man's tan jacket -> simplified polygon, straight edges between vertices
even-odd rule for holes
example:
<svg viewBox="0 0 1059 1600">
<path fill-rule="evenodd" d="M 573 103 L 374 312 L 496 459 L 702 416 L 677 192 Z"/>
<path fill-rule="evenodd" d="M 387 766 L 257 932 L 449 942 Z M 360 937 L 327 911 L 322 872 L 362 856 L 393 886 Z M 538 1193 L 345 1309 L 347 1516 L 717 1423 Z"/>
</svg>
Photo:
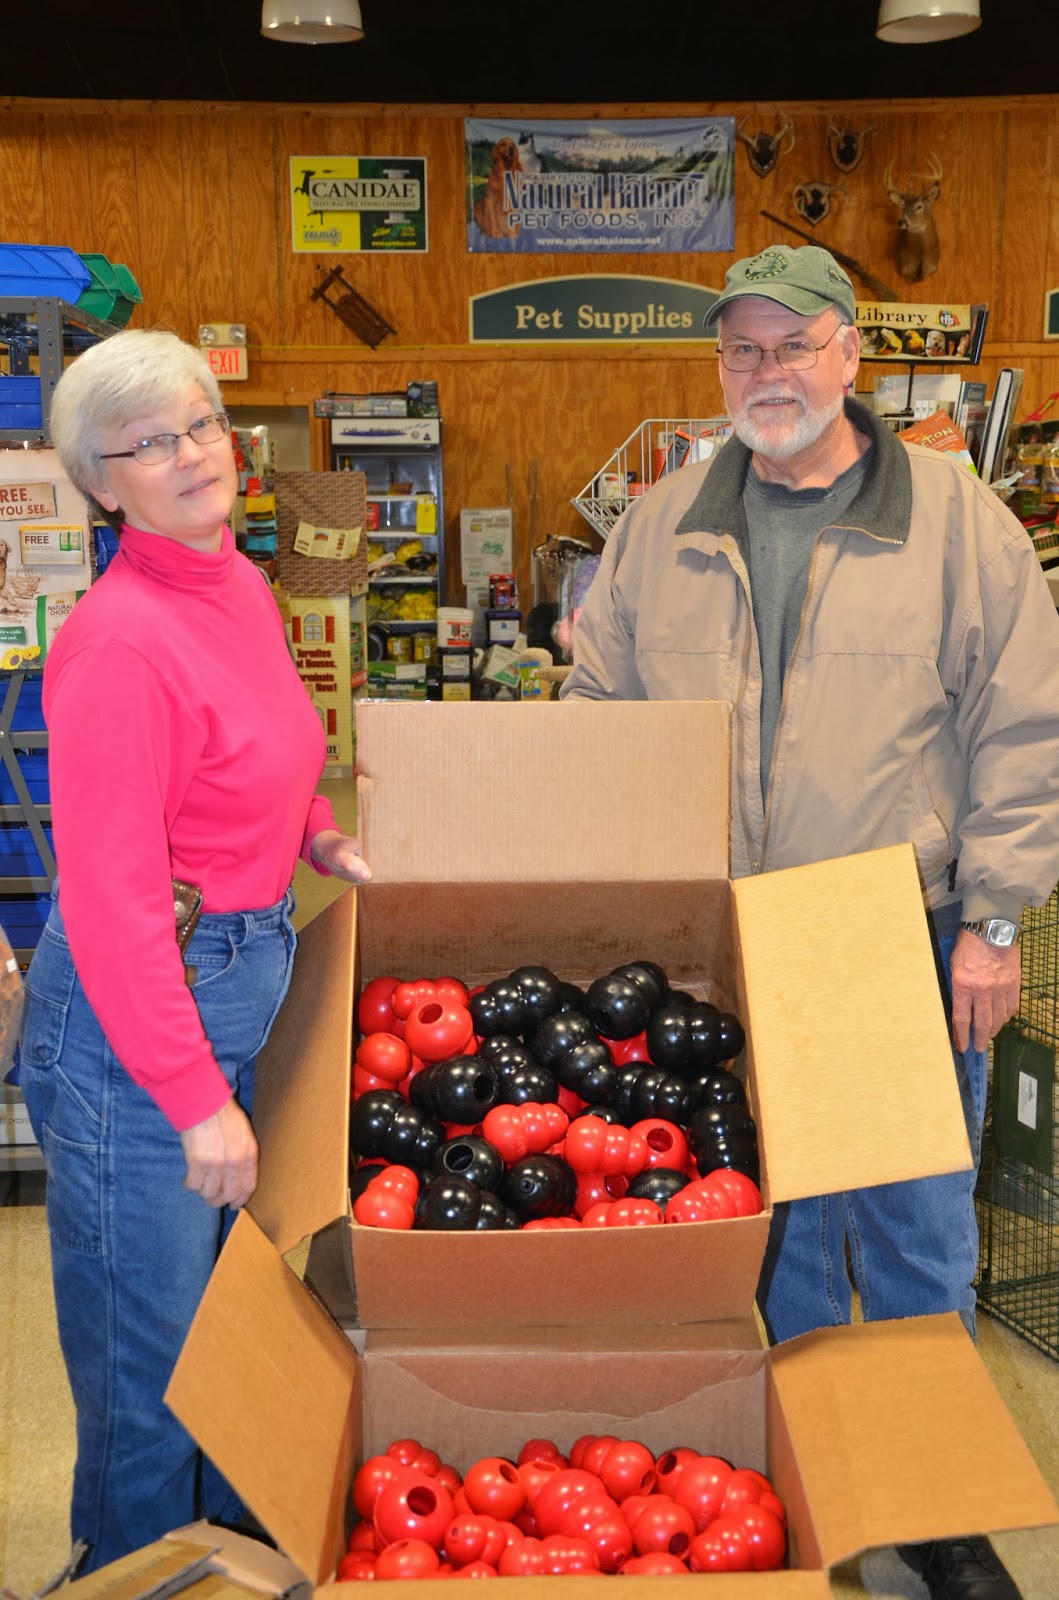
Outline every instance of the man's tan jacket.
<svg viewBox="0 0 1059 1600">
<path fill-rule="evenodd" d="M 902 442 L 863 407 L 847 400 L 847 414 L 873 440 L 864 485 L 839 526 L 824 527 L 814 548 L 798 640 L 788 662 L 765 804 L 760 779 L 761 667 L 748 574 L 742 489 L 751 454 L 737 439 L 730 440 L 711 462 L 681 468 L 631 504 L 610 535 L 574 634 L 574 667 L 562 689 L 564 698 L 722 699 L 733 704 L 731 872 L 739 876 L 911 841 L 930 905 L 962 899 L 964 917 L 1020 917 L 1023 904 L 1043 904 L 1059 876 L 1059 618 L 1030 539 L 1011 511 L 953 456 Z M 675 751 L 674 761 L 694 760 L 694 751 Z"/>
</svg>

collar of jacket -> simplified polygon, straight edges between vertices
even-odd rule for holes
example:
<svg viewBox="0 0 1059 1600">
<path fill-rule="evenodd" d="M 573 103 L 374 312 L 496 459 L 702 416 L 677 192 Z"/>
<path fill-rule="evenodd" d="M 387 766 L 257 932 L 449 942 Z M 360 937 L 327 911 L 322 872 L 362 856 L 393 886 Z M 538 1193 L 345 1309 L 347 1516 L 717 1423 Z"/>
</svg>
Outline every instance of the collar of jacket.
<svg viewBox="0 0 1059 1600">
<path fill-rule="evenodd" d="M 870 438 L 872 447 L 864 482 L 840 527 L 859 530 L 886 543 L 902 544 L 907 540 L 912 510 L 911 469 L 907 450 L 892 431 L 864 405 L 847 397 L 845 404 L 846 415 L 856 428 Z M 752 452 L 734 435 L 726 442 L 710 465 L 694 499 L 673 530 L 678 535 L 707 532 L 720 536 L 731 534 L 745 556 L 748 536 L 743 501 L 743 490 Z"/>
</svg>

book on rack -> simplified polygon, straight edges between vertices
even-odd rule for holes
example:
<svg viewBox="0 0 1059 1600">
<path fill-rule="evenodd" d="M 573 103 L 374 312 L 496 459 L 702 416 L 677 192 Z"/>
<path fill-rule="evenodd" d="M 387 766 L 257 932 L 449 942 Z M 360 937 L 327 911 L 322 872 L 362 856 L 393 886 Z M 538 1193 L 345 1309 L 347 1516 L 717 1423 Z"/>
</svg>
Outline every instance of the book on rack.
<svg viewBox="0 0 1059 1600">
<path fill-rule="evenodd" d="M 958 374 L 933 371 L 918 371 L 913 374 L 882 373 L 874 378 L 874 410 L 880 417 L 913 420 L 923 419 L 942 409 L 952 418 L 962 384 Z"/>
<path fill-rule="evenodd" d="M 988 412 L 987 383 L 977 380 L 962 381 L 953 416 L 954 422 L 964 436 L 973 461 L 978 464 L 981 453 L 981 446 Z"/>
<path fill-rule="evenodd" d="M 1024 375 L 1023 369 L 1004 367 L 998 373 L 985 422 L 979 458 L 979 473 L 986 485 L 993 485 L 1002 475 L 1006 458 L 1008 437 L 1016 409 Z"/>
<path fill-rule="evenodd" d="M 903 443 L 920 445 L 942 452 L 949 453 L 972 473 L 976 471 L 964 435 L 944 409 L 940 408 L 929 417 L 918 419 L 900 432 L 899 436 Z"/>
</svg>

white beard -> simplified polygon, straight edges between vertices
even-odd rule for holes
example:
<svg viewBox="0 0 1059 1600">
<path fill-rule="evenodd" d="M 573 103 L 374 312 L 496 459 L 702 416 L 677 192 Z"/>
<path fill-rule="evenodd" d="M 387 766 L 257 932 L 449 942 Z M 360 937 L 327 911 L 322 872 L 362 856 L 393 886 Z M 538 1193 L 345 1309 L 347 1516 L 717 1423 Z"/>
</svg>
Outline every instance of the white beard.
<svg viewBox="0 0 1059 1600">
<path fill-rule="evenodd" d="M 775 412 L 764 409 L 756 409 L 748 402 L 730 413 L 736 435 L 754 453 L 778 459 L 784 459 L 796 456 L 813 445 L 842 412 L 845 400 L 841 393 L 827 406 L 811 410 L 804 398 L 782 387 L 757 393 L 754 399 L 788 399 L 794 401 L 798 409 L 793 415 L 789 406 Z"/>
</svg>

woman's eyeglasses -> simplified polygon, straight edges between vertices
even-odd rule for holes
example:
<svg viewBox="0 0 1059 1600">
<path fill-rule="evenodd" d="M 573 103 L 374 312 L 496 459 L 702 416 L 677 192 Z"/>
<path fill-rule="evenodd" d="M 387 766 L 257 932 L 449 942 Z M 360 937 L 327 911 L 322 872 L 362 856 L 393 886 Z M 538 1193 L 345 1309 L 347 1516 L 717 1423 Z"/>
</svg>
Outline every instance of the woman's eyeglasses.
<svg viewBox="0 0 1059 1600">
<path fill-rule="evenodd" d="M 131 458 L 142 464 L 158 464 L 173 457 L 177 451 L 179 440 L 186 435 L 199 445 L 206 445 L 218 441 L 229 433 L 231 425 L 229 416 L 223 411 L 206 415 L 195 422 L 184 433 L 161 433 L 138 441 L 128 450 L 101 454 L 100 459 Z"/>
</svg>

